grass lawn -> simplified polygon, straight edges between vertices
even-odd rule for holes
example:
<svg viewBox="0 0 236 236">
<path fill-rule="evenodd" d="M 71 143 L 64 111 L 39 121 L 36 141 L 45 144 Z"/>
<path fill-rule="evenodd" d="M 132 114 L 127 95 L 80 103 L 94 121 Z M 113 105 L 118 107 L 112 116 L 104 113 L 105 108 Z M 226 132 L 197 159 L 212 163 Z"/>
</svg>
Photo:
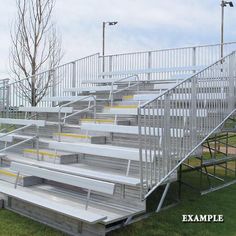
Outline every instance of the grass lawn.
<svg viewBox="0 0 236 236">
<path fill-rule="evenodd" d="M 143 236 L 159 235 L 168 236 L 196 235 L 203 236 L 214 236 L 219 235 L 232 236 L 236 235 L 236 188 L 236 184 L 229 187 L 203 196 L 195 195 L 194 193 L 190 193 L 189 188 L 183 188 L 183 198 L 180 204 L 168 210 L 160 212 L 159 214 L 153 214 L 147 219 L 136 223 L 125 228 L 112 233 L 111 236 L 120 236 L 125 235 L 134 236 L 138 235 Z M 224 214 L 224 223 L 182 223 L 182 214 Z M 186 191 L 189 192 L 187 195 Z"/>
</svg>

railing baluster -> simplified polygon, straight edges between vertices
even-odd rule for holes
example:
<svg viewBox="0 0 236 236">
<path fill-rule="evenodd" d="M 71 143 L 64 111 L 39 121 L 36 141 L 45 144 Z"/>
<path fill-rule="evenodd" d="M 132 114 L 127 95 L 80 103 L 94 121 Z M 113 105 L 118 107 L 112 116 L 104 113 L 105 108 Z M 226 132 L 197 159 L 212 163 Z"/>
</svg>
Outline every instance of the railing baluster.
<svg viewBox="0 0 236 236">
<path fill-rule="evenodd" d="M 157 163 L 152 166 L 154 174 L 155 186 L 145 195 L 145 199 L 148 196 L 167 179 L 170 175 L 174 173 L 181 164 L 185 160 L 197 151 L 206 138 L 216 131 L 236 109 L 235 99 L 236 73 L 235 69 L 236 61 L 235 52 L 224 58 L 218 61 L 204 70 L 197 73 L 193 76 L 181 82 L 171 89 L 166 91 L 150 101 L 144 104 L 139 108 L 144 110 L 144 123 L 139 122 L 139 131 L 144 127 L 143 140 L 144 149 L 140 142 L 140 153 L 147 157 L 147 153 L 157 157 Z M 150 131 L 150 128 L 155 128 L 157 125 L 157 134 Z M 179 137 L 183 137 L 181 143 L 177 142 Z M 156 182 L 155 173 L 158 170 L 158 177 Z M 195 57 L 202 57 L 200 52 Z M 147 171 L 145 167 L 146 178 L 148 178 Z M 228 93 L 227 95 L 224 86 L 226 86 Z M 156 141 L 162 138 L 161 143 Z M 206 59 L 211 61 L 211 56 Z M 142 174 L 144 169 L 140 168 Z M 153 120 L 151 119 L 156 119 L 156 124 Z M 152 181 L 152 172 L 151 174 L 151 183 Z M 226 66 L 230 67 L 227 70 Z"/>
</svg>

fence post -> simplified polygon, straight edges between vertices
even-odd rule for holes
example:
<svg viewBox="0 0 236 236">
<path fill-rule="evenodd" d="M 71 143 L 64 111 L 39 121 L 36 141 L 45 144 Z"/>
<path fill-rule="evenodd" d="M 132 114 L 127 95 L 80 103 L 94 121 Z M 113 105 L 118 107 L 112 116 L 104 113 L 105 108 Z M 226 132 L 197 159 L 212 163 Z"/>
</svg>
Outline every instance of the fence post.
<svg viewBox="0 0 236 236">
<path fill-rule="evenodd" d="M 112 72 L 112 56 L 109 56 L 109 72 Z M 111 76 L 113 75 L 109 75 L 109 78 L 113 77 Z"/>
<path fill-rule="evenodd" d="M 10 91 L 9 83 L 9 79 L 5 79 L 7 80 L 4 80 L 4 104 L 2 105 L 6 106 L 6 118 L 9 118 L 10 102 L 10 93 L 9 89 Z M 6 89 L 6 93 L 5 91 Z"/>
<path fill-rule="evenodd" d="M 148 53 L 148 69 L 151 69 L 152 67 L 152 53 L 150 50 Z M 148 73 L 148 81 L 151 80 L 151 73 Z"/>
<path fill-rule="evenodd" d="M 170 112 L 170 105 L 171 93 L 169 92 L 164 95 L 164 120 L 162 129 L 160 133 L 163 135 L 163 155 L 162 153 L 163 162 L 164 166 L 162 168 L 164 172 L 162 177 L 164 177 L 171 169 L 171 162 L 172 164 L 171 157 L 172 148 L 171 141 L 171 135 Z"/>
<path fill-rule="evenodd" d="M 50 77 L 51 75 L 52 77 L 52 97 L 56 96 L 56 86 L 57 88 L 56 80 L 55 69 L 53 69 L 48 73 L 51 73 Z M 55 106 L 57 104 L 54 102 L 52 102 L 52 106 Z"/>
<path fill-rule="evenodd" d="M 192 78 L 191 89 L 191 101 L 190 118 L 190 129 L 191 135 L 190 146 L 192 149 L 195 145 L 197 140 L 197 78 L 196 76 Z"/>
<path fill-rule="evenodd" d="M 195 67 L 196 65 L 196 47 L 193 47 L 192 50 L 193 50 L 192 55 L 192 66 Z M 193 68 L 193 74 L 197 73 L 196 72 L 195 68 L 194 70 Z"/>
<path fill-rule="evenodd" d="M 140 196 L 141 200 L 143 199 L 144 195 L 144 187 L 143 183 L 144 185 L 143 176 L 144 178 L 143 171 L 143 151 L 142 134 L 142 130 L 141 113 L 141 109 L 143 108 L 139 108 L 137 109 L 138 115 L 137 113 L 138 117 L 138 124 L 139 138 L 138 136 L 139 140 L 139 164 L 140 180 Z M 144 128 L 146 128 L 145 126 Z"/>
<path fill-rule="evenodd" d="M 72 62 L 72 88 L 75 88 L 76 86 L 76 63 L 74 62 Z"/>
<path fill-rule="evenodd" d="M 76 86 L 76 63 L 74 62 L 72 62 L 72 78 L 71 85 L 72 83 L 72 88 L 75 88 Z M 72 96 L 75 96 L 77 94 L 74 92 L 73 91 Z"/>
<path fill-rule="evenodd" d="M 235 83 L 236 69 L 236 54 L 235 52 L 231 54 L 229 58 L 229 89 L 228 104 L 228 108 L 229 112 L 232 112 L 235 107 L 235 89 L 236 81 Z"/>
</svg>

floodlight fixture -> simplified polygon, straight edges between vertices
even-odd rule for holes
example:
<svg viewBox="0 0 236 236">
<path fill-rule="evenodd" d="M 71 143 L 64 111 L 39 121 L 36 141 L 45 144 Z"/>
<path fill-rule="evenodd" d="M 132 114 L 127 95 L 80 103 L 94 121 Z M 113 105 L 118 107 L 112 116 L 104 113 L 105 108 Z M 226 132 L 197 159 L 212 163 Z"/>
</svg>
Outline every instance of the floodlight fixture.
<svg viewBox="0 0 236 236">
<path fill-rule="evenodd" d="M 230 7 L 234 7 L 234 5 L 232 1 L 222 1 L 221 6 L 223 7 L 227 7 L 228 4 Z"/>
<path fill-rule="evenodd" d="M 118 24 L 118 22 L 116 21 L 112 22 L 108 22 L 109 25 L 112 26 Z"/>
<path fill-rule="evenodd" d="M 226 1 L 222 0 L 221 5 L 221 58 L 223 58 L 224 54 L 223 49 L 224 51 L 224 8 L 228 6 L 227 5 L 231 7 L 231 8 L 235 6 L 234 5 L 232 1 Z"/>
</svg>

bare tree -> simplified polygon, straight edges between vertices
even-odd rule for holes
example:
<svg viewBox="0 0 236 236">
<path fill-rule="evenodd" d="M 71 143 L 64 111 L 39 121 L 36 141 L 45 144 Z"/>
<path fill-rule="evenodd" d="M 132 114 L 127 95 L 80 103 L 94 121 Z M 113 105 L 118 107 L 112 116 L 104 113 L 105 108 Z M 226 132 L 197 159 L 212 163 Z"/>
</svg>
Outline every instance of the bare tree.
<svg viewBox="0 0 236 236">
<path fill-rule="evenodd" d="M 53 70 L 60 62 L 62 56 L 61 49 L 61 41 L 57 33 L 55 25 L 52 22 L 52 12 L 55 4 L 55 0 L 16 0 L 17 12 L 17 16 L 11 32 L 12 46 L 10 54 L 11 54 L 10 66 L 15 82 L 16 80 L 22 95 L 29 101 L 32 106 L 36 106 L 46 94 L 49 88 L 53 86 Z M 38 74 L 44 70 L 51 70 L 51 73 L 41 74 Z M 27 78 L 23 82 L 22 78 Z"/>
</svg>

